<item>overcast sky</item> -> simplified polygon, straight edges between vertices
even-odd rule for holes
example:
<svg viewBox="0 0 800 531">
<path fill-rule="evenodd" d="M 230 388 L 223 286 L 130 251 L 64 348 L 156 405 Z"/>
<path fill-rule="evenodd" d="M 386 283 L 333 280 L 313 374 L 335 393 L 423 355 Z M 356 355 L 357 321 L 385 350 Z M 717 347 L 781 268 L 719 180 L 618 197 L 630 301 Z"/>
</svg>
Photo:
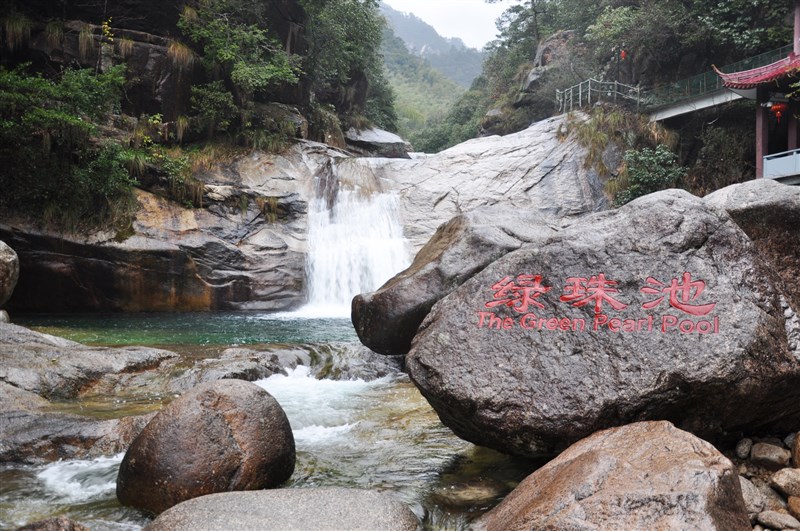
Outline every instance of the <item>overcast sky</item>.
<svg viewBox="0 0 800 531">
<path fill-rule="evenodd" d="M 435 28 L 439 34 L 445 37 L 460 37 L 468 46 L 480 49 L 488 42 L 494 39 L 496 35 L 495 21 L 503 11 L 513 4 L 513 0 L 505 0 L 491 5 L 482 0 L 382 0 L 396 10 L 407 13 L 412 13 Z"/>
</svg>

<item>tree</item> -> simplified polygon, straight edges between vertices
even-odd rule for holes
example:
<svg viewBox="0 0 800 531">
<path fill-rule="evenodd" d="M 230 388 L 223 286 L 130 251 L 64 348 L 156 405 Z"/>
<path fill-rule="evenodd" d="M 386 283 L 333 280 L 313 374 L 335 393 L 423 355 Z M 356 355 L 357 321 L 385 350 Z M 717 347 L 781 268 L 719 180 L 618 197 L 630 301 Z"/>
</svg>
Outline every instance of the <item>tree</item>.
<svg viewBox="0 0 800 531">
<path fill-rule="evenodd" d="M 312 82 L 312 90 L 320 101 L 335 104 L 340 115 L 349 114 L 360 114 L 388 129 L 395 129 L 397 117 L 393 110 L 394 96 L 386 80 L 382 59 L 379 55 L 382 37 L 383 21 L 378 12 L 378 2 L 374 0 L 300 0 L 309 15 L 309 20 L 306 31 L 310 41 L 310 49 L 304 68 Z M 363 102 L 341 97 L 344 93 L 351 92 L 358 79 L 364 79 L 367 85 L 366 98 Z M 347 108 L 354 104 L 356 108 Z"/>
<path fill-rule="evenodd" d="M 251 100 L 256 93 L 264 93 L 282 83 L 296 83 L 298 70 L 294 61 L 269 34 L 267 30 L 244 19 L 249 11 L 243 7 L 252 4 L 226 0 L 205 0 L 197 3 L 195 7 L 185 7 L 178 24 L 181 30 L 200 50 L 203 63 L 209 72 L 221 72 L 231 79 L 240 103 Z"/>
</svg>

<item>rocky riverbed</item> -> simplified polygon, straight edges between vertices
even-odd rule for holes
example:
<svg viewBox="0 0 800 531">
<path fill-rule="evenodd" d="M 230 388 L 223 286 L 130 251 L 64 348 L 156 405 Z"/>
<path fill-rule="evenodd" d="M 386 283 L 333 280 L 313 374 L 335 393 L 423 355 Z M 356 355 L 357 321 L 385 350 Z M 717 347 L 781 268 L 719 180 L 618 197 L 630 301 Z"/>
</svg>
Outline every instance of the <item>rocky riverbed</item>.
<svg viewBox="0 0 800 531">
<path fill-rule="evenodd" d="M 566 216 L 507 200 L 478 206 L 441 226 L 407 269 L 373 293 L 359 295 L 353 303 L 353 322 L 362 341 L 376 352 L 362 347 L 349 375 L 375 379 L 404 369 L 447 427 L 463 439 L 514 456 L 518 477 L 495 488 L 475 474 L 480 488 L 459 527 L 485 529 L 571 528 L 800 529 L 800 454 L 800 294 L 796 280 L 800 261 L 800 190 L 764 180 L 726 188 L 702 199 L 676 189 L 652 194 L 613 211 Z M 174 399 L 192 401 L 185 415 L 206 417 L 215 428 L 181 428 L 213 451 L 231 447 L 219 433 L 232 433 L 241 449 L 248 446 L 234 434 L 250 430 L 243 406 L 214 387 L 217 380 L 287 376 L 299 367 L 328 365 L 321 350 L 305 346 L 227 349 L 213 357 L 186 357 L 160 349 L 89 347 L 0 322 L 0 461 L 31 463 L 114 454 L 135 447 L 150 459 L 153 447 L 181 454 L 168 443 L 133 442 L 150 426 L 187 427 L 173 410 L 155 412 Z M 375 528 L 404 529 L 433 522 L 448 489 L 436 489 L 425 507 L 391 497 L 371 498 L 382 486 L 369 483 L 357 491 L 322 490 L 310 512 L 270 512 L 285 529 L 323 518 L 344 522 L 375 522 Z M 220 526 L 245 522 L 235 507 L 281 506 L 301 495 L 278 491 L 202 496 L 168 508 L 153 528 L 192 529 L 211 512 L 222 514 Z M 144 392 L 153 398 L 144 414 L 101 420 L 58 410 L 68 401 L 94 395 L 126 396 Z M 249 452 L 226 452 L 220 470 L 250 470 L 238 460 Z M 169 474 L 162 488 L 183 490 L 181 474 Z M 403 414 L 391 417 L 403 430 L 416 433 Z M 263 392 L 242 389 L 250 401 L 262 402 Z M 375 172 L 375 163 L 365 162 L 364 171 Z M 167 507 L 141 507 L 155 514 Z M 459 492 L 469 498 L 470 481 Z M 269 407 L 264 417 L 280 417 Z M 406 160 L 390 164 L 423 164 Z"/>
</svg>

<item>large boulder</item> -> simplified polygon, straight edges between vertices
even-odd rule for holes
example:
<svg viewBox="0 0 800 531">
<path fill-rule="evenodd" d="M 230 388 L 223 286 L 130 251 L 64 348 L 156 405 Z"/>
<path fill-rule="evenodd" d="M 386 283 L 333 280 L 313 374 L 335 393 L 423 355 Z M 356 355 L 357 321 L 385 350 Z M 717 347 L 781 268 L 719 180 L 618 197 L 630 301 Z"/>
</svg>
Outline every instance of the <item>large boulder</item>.
<svg viewBox="0 0 800 531">
<path fill-rule="evenodd" d="M 200 529 L 211 531 L 226 531 L 232 529 L 278 529 L 284 531 L 362 530 L 379 531 L 416 531 L 419 527 L 419 521 L 407 506 L 389 494 L 335 487 L 211 494 L 184 502 L 164 512 L 144 529 L 148 531 L 186 531 Z"/>
<path fill-rule="evenodd" d="M 800 352 L 788 346 L 787 336 L 796 332 L 796 322 L 786 317 L 779 279 L 728 215 L 683 191 L 671 190 L 643 197 L 617 210 L 586 216 L 545 239 L 503 256 L 436 304 L 423 323 L 406 358 L 408 373 L 448 427 L 464 439 L 508 453 L 526 456 L 548 455 L 600 429 L 639 420 L 669 419 L 685 430 L 710 438 L 741 430 L 754 433 L 768 429 L 790 431 L 800 423 Z"/>
<path fill-rule="evenodd" d="M 478 208 L 458 216 L 439 227 L 431 239 L 416 256 L 411 266 L 391 279 L 375 292 L 357 295 L 352 302 L 352 321 L 362 343 L 376 352 L 391 355 L 407 353 L 419 326 L 434 304 L 498 258 L 528 243 L 554 234 L 555 223 L 533 209 L 520 211 L 509 210 L 504 204 Z"/>
<path fill-rule="evenodd" d="M 797 276 L 800 271 L 800 187 L 785 185 L 771 179 L 756 179 L 744 183 L 732 185 L 709 194 L 704 199 L 710 205 L 724 209 L 751 239 L 760 253 L 777 272 L 784 282 L 784 290 L 794 309 L 800 309 L 800 283 Z"/>
<path fill-rule="evenodd" d="M 10 298 L 17 283 L 19 272 L 19 262 L 18 257 L 14 250 L 4 242 L 0 240 L 0 307 L 2 307 Z"/>
<path fill-rule="evenodd" d="M 372 128 L 359 130 L 354 128 L 350 128 L 345 132 L 344 137 L 349 149 L 361 155 L 369 156 L 395 158 L 410 158 L 409 153 L 412 149 L 411 145 L 399 136 L 391 132 L 376 128 Z"/>
<path fill-rule="evenodd" d="M 726 531 L 751 530 L 737 475 L 731 462 L 707 442 L 663 422 L 643 422 L 599 432 L 571 446 L 552 461 L 529 476 L 499 505 L 480 519 L 475 528 L 491 531 L 517 531 L 535 529 L 614 529 L 637 530 L 668 529 L 697 529 Z"/>
<path fill-rule="evenodd" d="M 288 479 L 293 472 L 295 464 L 295 447 L 292 432 L 284 411 L 273 397 L 255 384 L 239 380 L 222 380 L 198 386 L 172 402 L 153 418 L 132 443 L 121 463 L 117 483 L 117 496 L 121 503 L 157 514 L 183 501 L 207 494 L 237 490 L 251 490 L 275 487 Z"/>
</svg>

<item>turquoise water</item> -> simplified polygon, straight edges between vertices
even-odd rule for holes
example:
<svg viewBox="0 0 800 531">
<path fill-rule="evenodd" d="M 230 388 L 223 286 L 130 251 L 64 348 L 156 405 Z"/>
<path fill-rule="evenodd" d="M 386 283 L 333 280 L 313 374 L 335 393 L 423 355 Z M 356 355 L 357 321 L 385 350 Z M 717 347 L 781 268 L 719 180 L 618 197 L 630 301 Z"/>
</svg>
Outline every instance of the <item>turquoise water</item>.
<svg viewBox="0 0 800 531">
<path fill-rule="evenodd" d="M 42 332 L 63 337 L 85 344 L 118 346 L 129 345 L 163 346 L 168 345 L 247 345 L 263 343 L 306 343 L 359 342 L 349 318 L 305 318 L 292 313 L 270 314 L 258 312 L 208 312 L 198 313 L 88 314 L 15 316 L 14 323 Z"/>
<path fill-rule="evenodd" d="M 531 471 L 531 464 L 461 441 L 446 428 L 406 375 L 396 369 L 377 379 L 320 379 L 321 367 L 300 367 L 257 382 L 279 400 L 291 422 L 297 447 L 297 464 L 293 475 L 283 488 L 341 486 L 389 491 L 407 503 L 422 521 L 425 529 L 467 529 L 471 521 L 493 505 Z M 365 358 L 349 319 L 307 318 L 292 314 L 236 313 L 185 313 L 181 314 L 114 314 L 29 316 L 15 319 L 15 323 L 84 343 L 99 345 L 139 345 L 164 347 L 190 356 L 186 363 L 196 363 L 202 357 L 214 357 L 228 346 L 247 345 L 261 351 L 297 343 L 328 352 L 335 359 L 315 363 L 353 365 L 374 363 Z M 66 515 L 96 531 L 136 531 L 150 520 L 138 511 L 120 506 L 115 497 L 116 471 L 122 455 L 89 460 L 61 461 L 45 465 L 0 465 L 0 529 L 11 529 L 47 516 Z M 145 402 L 149 400 L 146 388 L 134 388 Z M 93 397 L 82 397 L 82 405 L 92 402 Z M 126 397 L 128 403 L 137 404 L 136 397 Z M 119 397 L 95 397 L 101 401 Z"/>
</svg>

